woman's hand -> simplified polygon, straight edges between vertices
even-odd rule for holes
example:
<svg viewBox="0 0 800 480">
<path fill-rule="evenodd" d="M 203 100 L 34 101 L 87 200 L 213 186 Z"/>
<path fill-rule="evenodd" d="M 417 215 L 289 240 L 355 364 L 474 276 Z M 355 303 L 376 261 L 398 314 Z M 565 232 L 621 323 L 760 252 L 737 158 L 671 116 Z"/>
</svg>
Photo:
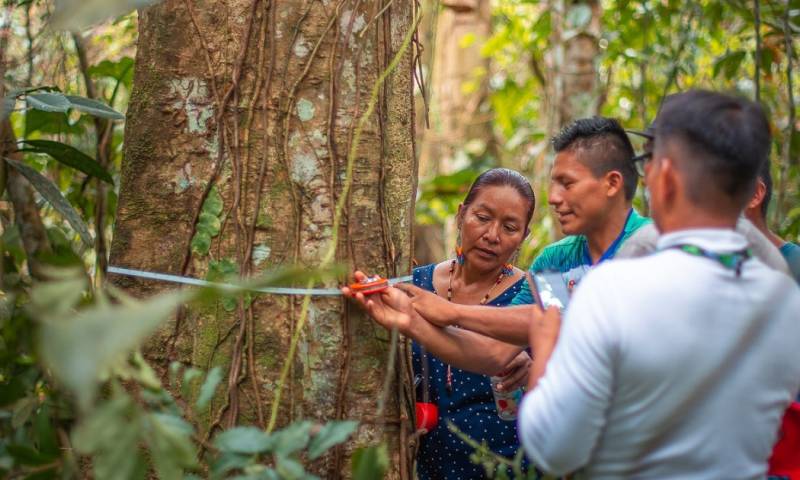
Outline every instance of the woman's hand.
<svg viewBox="0 0 800 480">
<path fill-rule="evenodd" d="M 458 321 L 458 316 L 457 307 L 452 303 L 431 292 L 422 289 L 410 284 L 397 284 L 396 288 L 407 293 L 410 298 L 414 309 L 422 318 L 435 325 L 440 327 L 444 327 L 456 324 Z"/>
<path fill-rule="evenodd" d="M 342 287 L 342 293 L 347 297 L 353 298 L 378 324 L 390 330 L 396 328 L 405 335 L 409 335 L 413 323 L 418 317 L 407 294 L 400 290 L 390 286 L 384 291 L 366 296 L 362 293 L 353 291 L 347 287 Z M 362 281 L 367 276 L 358 270 L 354 275 L 357 282 Z"/>
<path fill-rule="evenodd" d="M 513 391 L 520 387 L 523 387 L 527 385 L 529 371 L 532 361 L 527 352 L 523 350 L 506 366 L 501 375 L 502 381 L 496 385 L 496 389 L 503 391 Z"/>
</svg>

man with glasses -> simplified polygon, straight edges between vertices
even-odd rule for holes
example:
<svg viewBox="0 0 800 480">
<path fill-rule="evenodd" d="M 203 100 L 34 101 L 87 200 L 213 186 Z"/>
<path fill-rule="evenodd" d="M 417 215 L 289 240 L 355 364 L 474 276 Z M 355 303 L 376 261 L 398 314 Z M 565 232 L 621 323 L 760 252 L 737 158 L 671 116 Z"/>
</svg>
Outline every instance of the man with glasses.
<svg viewBox="0 0 800 480">
<path fill-rule="evenodd" d="M 771 143 L 768 122 L 760 106 L 747 100 L 705 91 L 693 91 L 668 97 L 655 122 L 653 148 L 642 159 L 653 218 L 661 234 L 654 254 L 638 259 L 620 260 L 599 266 L 587 274 L 572 299 L 562 327 L 558 311 L 536 312 L 530 326 L 530 344 L 535 356 L 518 423 L 520 437 L 531 461 L 556 476 L 581 469 L 588 478 L 763 478 L 782 413 L 800 387 L 800 357 L 795 346 L 800 335 L 800 288 L 787 276 L 773 270 L 751 256 L 745 237 L 733 231 L 741 212 L 753 192 L 758 171 L 768 154 Z"/>
</svg>

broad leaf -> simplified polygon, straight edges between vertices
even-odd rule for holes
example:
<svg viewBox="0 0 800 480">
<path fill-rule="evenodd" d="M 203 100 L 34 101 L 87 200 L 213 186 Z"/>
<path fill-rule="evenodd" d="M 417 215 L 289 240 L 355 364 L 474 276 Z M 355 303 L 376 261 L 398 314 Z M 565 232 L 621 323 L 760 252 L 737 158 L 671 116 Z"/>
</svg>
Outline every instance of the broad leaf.
<svg viewBox="0 0 800 480">
<path fill-rule="evenodd" d="M 115 110 L 109 106 L 97 100 L 78 96 L 68 95 L 67 98 L 73 108 L 92 115 L 113 120 L 124 120 L 125 116 L 121 113 Z"/>
<path fill-rule="evenodd" d="M 182 478 L 183 469 L 196 467 L 197 462 L 197 453 L 192 439 L 193 427 L 180 417 L 158 413 L 152 413 L 147 416 L 145 434 L 156 471 L 161 479 L 178 479 Z"/>
<path fill-rule="evenodd" d="M 88 408 L 94 398 L 101 373 L 126 357 L 146 339 L 189 295 L 185 292 L 172 292 L 132 305 L 94 307 L 81 311 L 72 318 L 44 318 L 40 336 L 40 350 L 44 361 L 56 378 L 76 396 L 81 407 Z"/>
<path fill-rule="evenodd" d="M 122 83 L 127 87 L 131 86 L 134 63 L 133 58 L 125 56 L 116 61 L 104 60 L 98 64 L 94 65 L 89 68 L 89 73 L 94 77 L 105 77 L 112 78 Z"/>
<path fill-rule="evenodd" d="M 204 409 L 212 398 L 219 384 L 223 377 L 221 368 L 218 365 L 210 370 L 205 381 L 200 390 L 200 393 L 195 403 L 196 408 L 200 410 Z"/>
<path fill-rule="evenodd" d="M 202 206 L 196 227 L 195 234 L 191 242 L 191 247 L 194 252 L 203 255 L 207 254 L 211 245 L 211 239 L 219 234 L 221 226 L 219 216 L 222 212 L 223 208 L 223 200 L 216 187 L 212 187 Z"/>
<path fill-rule="evenodd" d="M 230 452 L 244 454 L 256 454 L 271 451 L 277 439 L 256 427 L 237 427 L 218 434 L 215 438 L 214 443 L 217 449 L 223 452 Z"/>
<path fill-rule="evenodd" d="M 66 113 L 62 112 L 48 112 L 32 109 L 25 112 L 25 137 L 30 138 L 32 133 L 39 132 L 44 134 L 61 135 L 79 135 L 85 132 L 85 123 L 80 121 L 74 124 L 70 123 L 69 119 Z"/>
<path fill-rule="evenodd" d="M 358 427 L 358 422 L 354 421 L 332 421 L 324 425 L 320 430 L 312 439 L 308 449 L 308 453 L 309 459 L 313 460 L 319 457 L 332 447 L 346 441 L 349 437 Z"/>
<path fill-rule="evenodd" d="M 59 142 L 48 140 L 24 140 L 21 142 L 28 146 L 28 148 L 19 149 L 24 152 L 29 152 L 47 154 L 59 162 L 76 169 L 86 174 L 100 179 L 112 185 L 113 185 L 113 180 L 109 172 L 93 159 L 81 151 L 71 146 Z"/>
<path fill-rule="evenodd" d="M 67 112 L 71 106 L 70 102 L 63 94 L 55 92 L 43 92 L 39 93 L 30 93 L 26 95 L 28 107 L 49 112 Z"/>
<path fill-rule="evenodd" d="M 72 444 L 77 452 L 91 456 L 94 469 L 94 478 L 128 480 L 144 478 L 145 466 L 139 447 L 141 425 L 136 406 L 130 397 L 124 393 L 116 392 L 111 399 L 95 407 L 72 432 Z"/>
<path fill-rule="evenodd" d="M 6 163 L 13 167 L 24 176 L 53 208 L 66 219 L 79 235 L 84 244 L 89 247 L 93 246 L 93 240 L 87 226 L 80 215 L 64 197 L 61 192 L 54 183 L 32 168 L 23 163 L 10 159 L 6 159 Z"/>
<path fill-rule="evenodd" d="M 125 14 L 135 9 L 142 8 L 157 2 L 159 0 L 56 0 L 56 8 L 53 18 L 53 23 L 56 28 L 75 31 L 84 29 L 95 23 L 108 18 Z"/>
<path fill-rule="evenodd" d="M 13 444 L 5 445 L 6 450 L 14 459 L 16 463 L 23 465 L 42 465 L 50 462 L 53 458 L 42 454 L 31 447 L 25 445 Z"/>
<path fill-rule="evenodd" d="M 283 429 L 274 433 L 275 441 L 274 452 L 279 455 L 288 456 L 296 452 L 305 448 L 309 443 L 311 427 L 314 425 L 309 421 L 298 421 L 289 425 Z"/>
<path fill-rule="evenodd" d="M 353 454 L 352 459 L 352 480 L 370 480 L 382 478 L 387 470 L 389 465 L 389 458 L 385 444 L 381 444 L 376 446 L 366 447 L 357 449 Z"/>
<path fill-rule="evenodd" d="M 298 461 L 288 457 L 277 455 L 275 469 L 276 470 L 281 479 L 290 480 L 312 480 L 318 478 L 306 472 L 302 465 Z"/>
</svg>

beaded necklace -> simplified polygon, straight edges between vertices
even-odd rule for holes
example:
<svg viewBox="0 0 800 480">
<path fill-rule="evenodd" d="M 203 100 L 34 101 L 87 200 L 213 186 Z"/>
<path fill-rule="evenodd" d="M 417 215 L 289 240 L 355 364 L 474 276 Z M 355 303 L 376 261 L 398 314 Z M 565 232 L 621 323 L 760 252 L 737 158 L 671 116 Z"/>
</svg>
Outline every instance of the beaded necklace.
<svg viewBox="0 0 800 480">
<path fill-rule="evenodd" d="M 506 275 L 507 266 L 504 266 L 495 282 L 480 302 L 479 305 L 485 305 L 489 300 L 493 291 L 502 282 Z M 456 269 L 457 261 L 453 258 L 449 271 L 449 275 L 447 295 L 447 300 L 451 303 L 453 294 L 452 281 L 455 270 Z M 448 363 L 446 373 L 446 381 L 445 386 L 448 394 L 451 394 L 453 390 L 453 378 L 451 366 Z"/>
</svg>

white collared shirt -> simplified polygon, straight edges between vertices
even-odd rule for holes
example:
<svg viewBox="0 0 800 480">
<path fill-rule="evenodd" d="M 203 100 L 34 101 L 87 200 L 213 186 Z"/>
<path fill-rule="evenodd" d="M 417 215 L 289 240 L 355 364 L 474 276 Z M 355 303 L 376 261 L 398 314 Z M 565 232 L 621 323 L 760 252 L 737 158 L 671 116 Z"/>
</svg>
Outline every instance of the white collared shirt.
<svg viewBox="0 0 800 480">
<path fill-rule="evenodd" d="M 670 247 L 689 243 L 714 252 L 733 252 L 747 247 L 744 237 L 730 230 L 684 230 L 661 236 L 658 243 L 659 252 L 644 258 L 608 262 L 591 271 L 579 285 L 569 305 L 553 355 L 538 386 L 523 399 L 518 422 L 519 435 L 529 457 L 538 467 L 558 475 L 581 469 L 590 478 L 656 478 L 707 479 L 763 478 L 782 414 L 800 387 L 800 289 L 790 278 L 767 267 L 757 259 L 746 260 L 739 275 L 712 259 L 694 256 Z"/>
</svg>

